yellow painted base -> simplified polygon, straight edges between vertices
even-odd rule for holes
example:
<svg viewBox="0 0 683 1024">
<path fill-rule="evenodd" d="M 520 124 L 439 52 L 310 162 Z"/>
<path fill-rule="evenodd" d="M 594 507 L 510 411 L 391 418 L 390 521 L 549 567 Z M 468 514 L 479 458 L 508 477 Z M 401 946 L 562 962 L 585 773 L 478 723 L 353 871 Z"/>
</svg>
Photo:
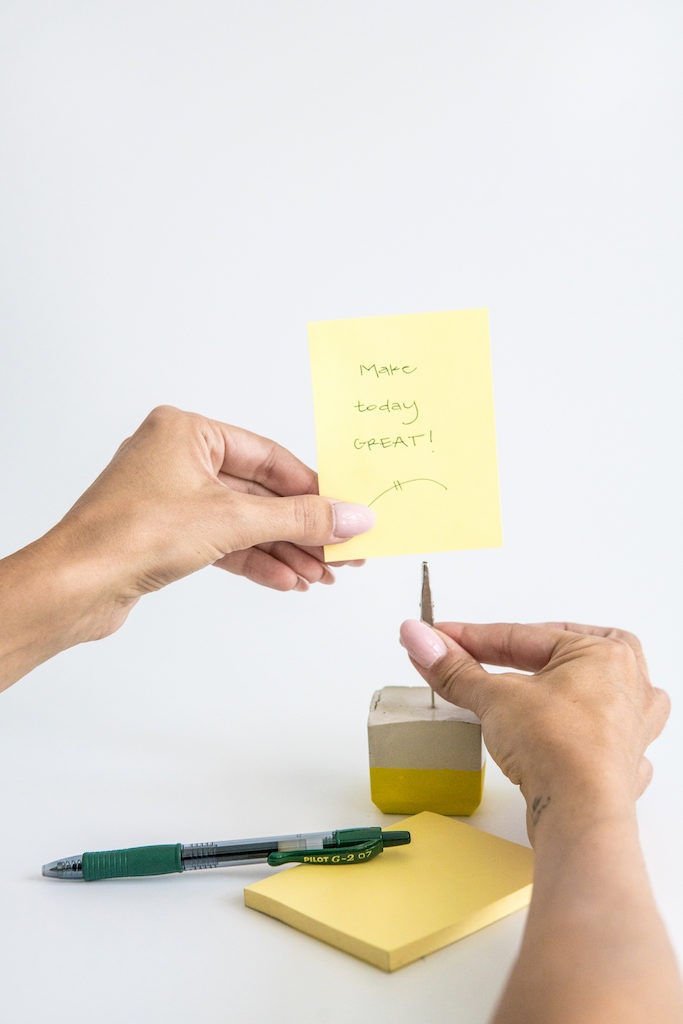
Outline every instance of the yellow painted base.
<svg viewBox="0 0 683 1024">
<path fill-rule="evenodd" d="M 446 815 L 471 815 L 480 804 L 483 792 L 484 778 L 484 765 L 480 771 L 463 771 L 447 769 L 411 769 L 370 767 L 371 797 L 374 804 L 384 813 L 418 813 L 422 811 L 430 811 Z"/>
</svg>

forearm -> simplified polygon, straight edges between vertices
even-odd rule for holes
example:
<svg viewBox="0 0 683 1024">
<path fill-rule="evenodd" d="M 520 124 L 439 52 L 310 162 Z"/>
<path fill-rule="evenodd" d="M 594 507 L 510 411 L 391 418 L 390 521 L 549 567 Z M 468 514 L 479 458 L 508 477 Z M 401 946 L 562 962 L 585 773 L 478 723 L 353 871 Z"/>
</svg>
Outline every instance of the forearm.
<svg viewBox="0 0 683 1024">
<path fill-rule="evenodd" d="M 621 798 L 582 808 L 576 795 L 552 792 L 534 835 L 536 858 L 533 895 L 521 950 L 494 1020 L 494 1024 L 576 1024 L 601 1024 L 610 1019 L 625 1024 L 655 1020 L 660 1024 L 673 1024 L 683 1019 L 683 991 L 673 950 L 654 902 L 639 843 L 633 801 Z"/>
<path fill-rule="evenodd" d="M 60 525 L 44 537 L 0 561 L 0 690 L 5 689 L 40 664 L 61 651 L 83 641 L 106 635 L 120 611 L 105 566 L 79 544 L 71 529 Z"/>
</svg>

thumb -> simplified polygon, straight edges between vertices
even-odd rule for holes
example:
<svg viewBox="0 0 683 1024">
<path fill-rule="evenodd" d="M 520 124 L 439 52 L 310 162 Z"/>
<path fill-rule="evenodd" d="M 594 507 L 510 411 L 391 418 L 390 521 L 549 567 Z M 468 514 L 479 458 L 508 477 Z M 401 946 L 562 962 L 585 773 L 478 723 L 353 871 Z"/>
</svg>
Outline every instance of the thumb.
<svg viewBox="0 0 683 1024">
<path fill-rule="evenodd" d="M 232 505 L 232 525 L 237 535 L 230 550 L 242 550 L 257 544 L 276 541 L 288 541 L 299 545 L 316 546 L 340 543 L 369 530 L 375 525 L 375 514 L 371 509 L 361 504 L 343 502 L 310 494 L 288 497 L 270 497 L 240 494 L 237 503 L 235 492 L 229 492 Z"/>
<path fill-rule="evenodd" d="M 401 625 L 400 642 L 405 647 L 415 666 L 428 684 L 444 699 L 456 705 L 471 710 L 480 717 L 483 710 L 484 700 L 491 678 L 490 674 L 454 639 L 434 629 L 424 622 L 415 620 L 407 620 Z"/>
</svg>

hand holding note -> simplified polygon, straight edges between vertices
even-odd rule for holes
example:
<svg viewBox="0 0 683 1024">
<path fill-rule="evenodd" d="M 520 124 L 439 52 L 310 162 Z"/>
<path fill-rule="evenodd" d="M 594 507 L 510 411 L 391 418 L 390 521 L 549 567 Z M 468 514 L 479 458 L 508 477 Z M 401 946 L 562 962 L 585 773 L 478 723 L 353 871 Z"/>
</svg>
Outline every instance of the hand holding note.
<svg viewBox="0 0 683 1024">
<path fill-rule="evenodd" d="M 334 575 L 322 561 L 322 547 L 353 536 L 373 526 L 374 512 L 364 506 L 318 495 L 317 475 L 278 443 L 234 426 L 169 407 L 157 407 L 120 447 L 113 459 L 57 526 L 37 541 L 0 562 L 0 616 L 7 642 L 0 652 L 0 690 L 58 652 L 77 643 L 108 636 L 121 626 L 139 597 L 212 564 L 272 589 L 306 591 L 311 583 L 334 583 Z"/>
<path fill-rule="evenodd" d="M 487 312 L 481 309 L 452 312 L 368 318 L 312 323 L 309 328 L 318 445 L 320 486 L 323 493 L 340 493 L 375 510 L 378 522 L 372 531 L 335 548 L 335 557 L 352 558 L 495 546 L 501 542 Z"/>
</svg>

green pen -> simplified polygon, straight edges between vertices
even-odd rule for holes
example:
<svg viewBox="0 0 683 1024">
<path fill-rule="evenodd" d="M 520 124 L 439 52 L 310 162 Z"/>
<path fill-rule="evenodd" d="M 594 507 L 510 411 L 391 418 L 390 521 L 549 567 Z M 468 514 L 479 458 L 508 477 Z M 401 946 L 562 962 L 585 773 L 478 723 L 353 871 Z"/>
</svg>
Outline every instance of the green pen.
<svg viewBox="0 0 683 1024">
<path fill-rule="evenodd" d="M 90 881 L 111 878 L 147 876 L 234 865 L 265 862 L 272 866 L 296 862 L 307 864 L 347 865 L 369 861 L 382 852 L 385 847 L 409 844 L 411 839 L 408 831 L 383 831 L 379 826 L 211 843 L 159 845 L 98 852 L 88 852 L 48 863 L 42 867 L 44 877 Z"/>
</svg>

